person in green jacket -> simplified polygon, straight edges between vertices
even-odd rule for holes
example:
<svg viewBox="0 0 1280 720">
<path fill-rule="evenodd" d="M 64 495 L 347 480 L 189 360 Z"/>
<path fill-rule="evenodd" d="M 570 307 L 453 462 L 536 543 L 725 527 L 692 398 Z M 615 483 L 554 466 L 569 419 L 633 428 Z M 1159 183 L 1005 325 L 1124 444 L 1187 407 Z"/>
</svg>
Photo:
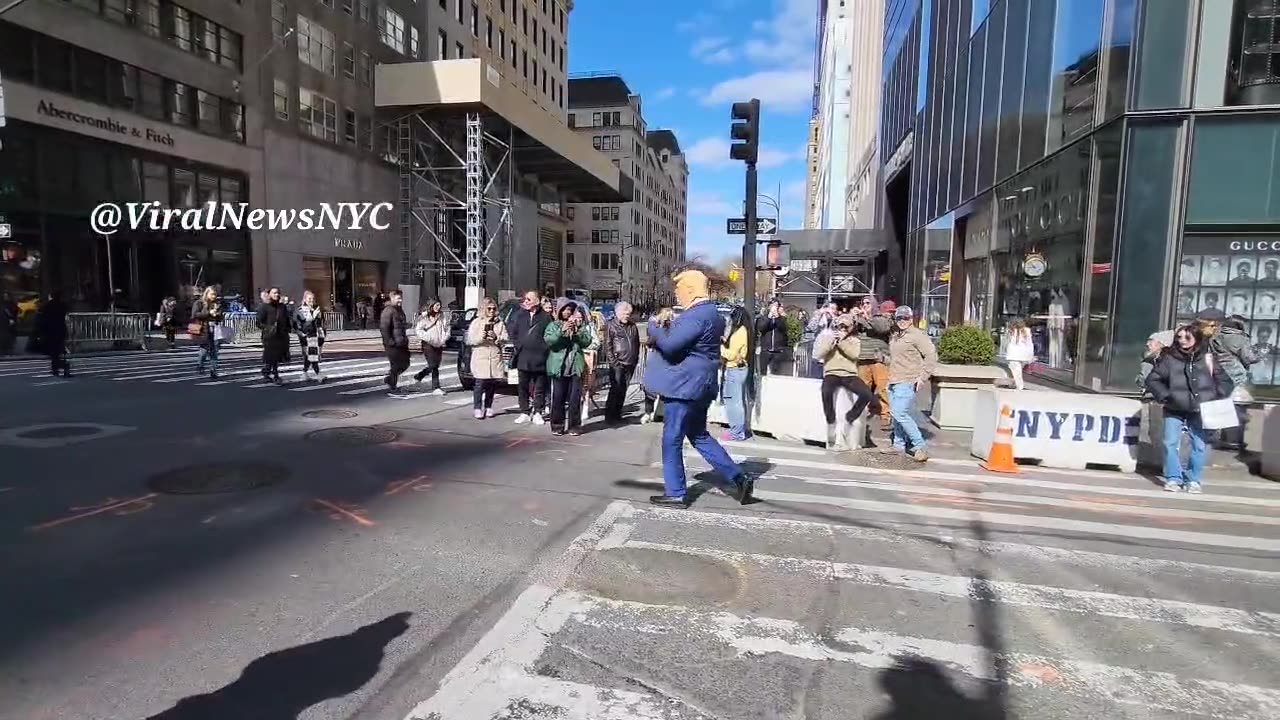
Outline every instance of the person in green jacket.
<svg viewBox="0 0 1280 720">
<path fill-rule="evenodd" d="M 552 383 L 551 410 L 552 434 L 578 436 L 580 432 L 582 411 L 583 373 L 586 365 L 584 353 L 589 349 L 593 341 L 591 330 L 581 320 L 574 302 L 562 298 L 557 305 L 555 320 L 547 326 L 544 337 L 549 353 L 547 361 L 547 374 Z"/>
</svg>

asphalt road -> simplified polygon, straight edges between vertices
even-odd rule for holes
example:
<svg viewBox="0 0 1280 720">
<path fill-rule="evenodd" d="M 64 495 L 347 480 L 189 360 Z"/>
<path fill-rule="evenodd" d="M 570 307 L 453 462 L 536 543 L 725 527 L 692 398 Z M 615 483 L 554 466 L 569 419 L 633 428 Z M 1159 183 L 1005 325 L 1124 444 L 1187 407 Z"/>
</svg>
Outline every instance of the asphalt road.
<svg viewBox="0 0 1280 720">
<path fill-rule="evenodd" d="M 1203 497 L 1163 494 L 1148 479 L 1123 474 L 1029 471 L 1017 477 L 982 475 L 971 461 L 938 459 L 926 466 L 856 466 L 821 450 L 757 440 L 730 448 L 761 475 L 757 504 L 741 507 L 711 488 L 686 512 L 646 506 L 660 478 L 656 426 L 595 429 L 579 438 L 553 438 L 542 428 L 471 419 L 467 393 L 392 399 L 380 392 L 376 347 L 353 343 L 329 349 L 327 386 L 255 387 L 253 351 L 227 353 L 221 384 L 192 376 L 190 354 L 158 354 L 81 361 L 71 381 L 49 379 L 34 363 L 0 364 L 0 573 L 0 718 L 19 720 L 194 720 L 588 718 L 597 720 L 747 718 L 961 718 L 1192 718 L 1275 719 L 1280 706 L 1280 486 L 1256 479 L 1209 480 Z"/>
</svg>

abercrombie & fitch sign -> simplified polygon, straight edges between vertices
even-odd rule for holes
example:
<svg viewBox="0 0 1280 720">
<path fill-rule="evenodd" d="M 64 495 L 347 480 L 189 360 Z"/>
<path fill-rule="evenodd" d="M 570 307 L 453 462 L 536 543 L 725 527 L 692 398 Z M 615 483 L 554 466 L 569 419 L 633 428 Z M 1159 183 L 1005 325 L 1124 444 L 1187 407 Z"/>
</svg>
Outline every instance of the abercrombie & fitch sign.
<svg viewBox="0 0 1280 720">
<path fill-rule="evenodd" d="M 114 118 L 70 111 L 57 107 L 54 103 L 47 100 L 41 100 L 37 107 L 37 113 L 42 116 L 53 118 L 132 138 L 144 140 L 170 148 L 176 146 L 172 134 L 155 130 L 149 127 L 140 127 L 120 122 Z"/>
</svg>

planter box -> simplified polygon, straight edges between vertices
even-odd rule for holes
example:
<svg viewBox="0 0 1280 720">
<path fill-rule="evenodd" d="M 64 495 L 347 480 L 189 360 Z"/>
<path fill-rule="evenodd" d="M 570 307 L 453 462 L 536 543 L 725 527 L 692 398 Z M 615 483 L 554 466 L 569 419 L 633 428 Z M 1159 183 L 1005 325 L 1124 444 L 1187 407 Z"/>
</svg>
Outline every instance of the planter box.
<svg viewBox="0 0 1280 720">
<path fill-rule="evenodd" d="M 992 366 L 979 366 L 939 364 L 933 377 L 934 397 L 932 421 L 941 428 L 948 430 L 973 430 L 978 392 L 994 389 L 997 382 L 1010 378 L 1003 368 Z"/>
</svg>

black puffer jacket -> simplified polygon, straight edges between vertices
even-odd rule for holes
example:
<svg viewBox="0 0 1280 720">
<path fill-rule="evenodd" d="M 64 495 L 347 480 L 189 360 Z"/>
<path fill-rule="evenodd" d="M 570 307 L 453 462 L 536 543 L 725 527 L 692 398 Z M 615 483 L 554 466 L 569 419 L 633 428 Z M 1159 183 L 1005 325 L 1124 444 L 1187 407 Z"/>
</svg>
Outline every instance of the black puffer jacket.
<svg viewBox="0 0 1280 720">
<path fill-rule="evenodd" d="M 1159 355 L 1145 381 L 1146 388 L 1153 398 L 1163 406 L 1165 413 L 1187 418 L 1198 413 L 1201 403 L 1231 397 L 1233 384 L 1220 364 L 1215 362 L 1211 366 L 1203 349 L 1198 349 L 1189 353 L 1177 347 L 1169 347 Z"/>
<path fill-rule="evenodd" d="M 408 333 L 409 327 L 406 316 L 401 306 L 388 304 L 382 311 L 379 321 L 379 327 L 384 348 L 407 349 L 409 345 Z"/>
</svg>

